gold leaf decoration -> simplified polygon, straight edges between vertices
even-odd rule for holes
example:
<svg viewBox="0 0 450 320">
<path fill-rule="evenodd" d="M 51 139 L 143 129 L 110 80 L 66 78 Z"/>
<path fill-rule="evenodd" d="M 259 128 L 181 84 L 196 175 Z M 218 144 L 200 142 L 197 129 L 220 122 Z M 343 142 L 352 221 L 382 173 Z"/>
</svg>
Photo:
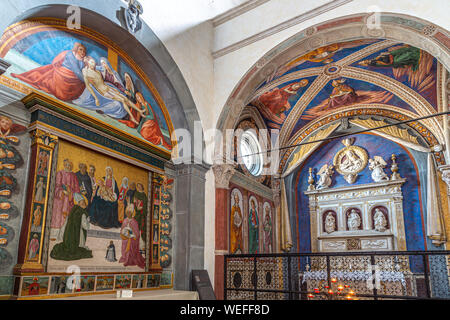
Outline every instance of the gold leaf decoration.
<svg viewBox="0 0 450 320">
<path fill-rule="evenodd" d="M 322 143 L 320 141 L 315 143 L 311 143 L 299 146 L 297 148 L 288 164 L 287 168 L 285 172 L 289 171 L 292 168 L 303 161 L 309 154 L 313 150 Z M 341 123 L 335 123 L 326 128 L 327 129 L 320 130 L 316 133 L 310 136 L 305 142 L 315 141 L 318 140 L 323 139 L 329 136 Z"/>
<path fill-rule="evenodd" d="M 402 129 L 396 126 L 391 126 L 379 129 L 376 129 L 375 132 L 381 132 L 390 136 L 396 137 L 408 142 L 418 145 L 417 137 L 412 136 L 408 133 L 407 129 Z M 381 120 L 379 121 L 370 119 L 364 120 L 360 119 L 350 120 L 350 123 L 354 124 L 366 129 L 375 128 L 389 124 Z"/>
</svg>

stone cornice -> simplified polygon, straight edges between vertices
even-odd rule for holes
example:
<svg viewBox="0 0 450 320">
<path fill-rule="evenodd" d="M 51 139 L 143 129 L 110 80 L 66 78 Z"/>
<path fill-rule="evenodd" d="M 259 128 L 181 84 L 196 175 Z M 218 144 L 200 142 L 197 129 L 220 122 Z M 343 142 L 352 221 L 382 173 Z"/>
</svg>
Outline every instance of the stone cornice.
<svg viewBox="0 0 450 320">
<path fill-rule="evenodd" d="M 332 10 L 343 5 L 348 3 L 353 0 L 333 0 L 323 5 L 313 9 L 291 19 L 270 28 L 223 48 L 216 51 L 212 54 L 213 58 L 216 59 L 220 57 L 247 46 L 251 44 L 264 39 L 280 32 L 291 27 L 311 19 L 317 16 Z"/>
<path fill-rule="evenodd" d="M 272 189 L 255 180 L 252 178 L 245 175 L 240 172 L 236 171 L 230 181 L 231 182 L 259 195 L 268 199 L 272 200 L 274 195 L 274 193 Z"/>
<path fill-rule="evenodd" d="M 358 192 L 362 190 L 369 190 L 384 189 L 388 188 L 401 186 L 407 179 L 399 179 L 397 180 L 389 181 L 374 183 L 354 185 L 345 186 L 343 187 L 331 188 L 316 190 L 308 191 L 304 191 L 305 194 L 309 196 L 318 196 L 323 195 L 341 193 Z M 401 195 L 401 190 L 399 192 Z"/>
<path fill-rule="evenodd" d="M 214 28 L 241 15 L 262 5 L 271 0 L 250 0 L 221 14 L 212 19 L 213 26 Z"/>
</svg>

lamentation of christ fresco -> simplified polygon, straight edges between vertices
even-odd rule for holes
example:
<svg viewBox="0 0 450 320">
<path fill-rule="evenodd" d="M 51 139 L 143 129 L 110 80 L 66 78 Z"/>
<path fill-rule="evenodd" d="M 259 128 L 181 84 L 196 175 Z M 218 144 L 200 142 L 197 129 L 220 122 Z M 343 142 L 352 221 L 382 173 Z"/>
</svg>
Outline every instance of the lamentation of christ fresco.
<svg viewBox="0 0 450 320">
<path fill-rule="evenodd" d="M 139 123 L 135 118 L 131 112 L 130 108 L 137 110 L 144 117 L 144 111 L 135 106 L 130 100 L 123 95 L 116 89 L 112 87 L 105 84 L 102 75 L 96 68 L 97 64 L 94 58 L 88 56 L 85 60 L 87 65 L 82 70 L 83 74 L 85 83 L 89 91 L 94 98 L 97 106 L 101 105 L 95 92 L 92 88 L 93 87 L 103 96 L 110 99 L 120 102 L 129 115 L 131 120 L 138 125 Z"/>
</svg>

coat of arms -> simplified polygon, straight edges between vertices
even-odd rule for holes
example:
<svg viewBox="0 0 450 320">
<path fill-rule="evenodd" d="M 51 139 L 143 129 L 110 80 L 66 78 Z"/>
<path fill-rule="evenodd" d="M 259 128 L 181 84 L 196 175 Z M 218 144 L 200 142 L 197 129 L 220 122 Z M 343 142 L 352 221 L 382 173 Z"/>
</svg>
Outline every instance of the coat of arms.
<svg viewBox="0 0 450 320">
<path fill-rule="evenodd" d="M 353 145 L 355 138 L 348 138 L 341 141 L 346 147 L 337 152 L 334 158 L 333 163 L 335 168 L 338 173 L 344 176 L 344 178 L 348 183 L 353 184 L 356 180 L 358 173 L 364 170 L 368 162 L 368 154 L 363 148 Z"/>
</svg>

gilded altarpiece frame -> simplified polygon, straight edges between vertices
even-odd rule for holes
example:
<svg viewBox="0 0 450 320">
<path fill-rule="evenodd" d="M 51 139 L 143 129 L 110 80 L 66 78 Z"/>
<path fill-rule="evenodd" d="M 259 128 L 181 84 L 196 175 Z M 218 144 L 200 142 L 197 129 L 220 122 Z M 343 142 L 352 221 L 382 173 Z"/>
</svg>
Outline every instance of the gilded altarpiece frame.
<svg viewBox="0 0 450 320">
<path fill-rule="evenodd" d="M 109 137 L 103 132 L 98 132 L 87 126 L 54 111 L 59 106 L 53 105 L 50 109 L 46 108 L 47 101 L 43 102 L 32 93 L 33 99 L 24 99 L 33 116 L 29 129 L 33 139 L 30 162 L 35 170 L 30 172 L 28 187 L 31 196 L 27 207 L 28 217 L 24 222 L 28 228 L 22 227 L 21 242 L 22 254 L 19 250 L 19 260 L 14 270 L 15 280 L 13 297 L 17 299 L 42 299 L 54 297 L 111 293 L 124 288 L 131 288 L 136 291 L 162 289 L 161 281 L 160 248 L 160 222 L 161 188 L 165 181 L 163 159 L 131 145 L 127 148 L 119 147 L 119 140 Z M 54 197 L 56 176 L 61 167 L 61 143 L 74 145 L 91 153 L 97 153 L 99 157 L 109 158 L 114 162 L 121 162 L 142 171 L 143 180 L 141 184 L 147 194 L 147 211 L 145 241 L 145 261 L 142 271 L 122 269 L 112 270 L 89 268 L 88 272 L 75 268 L 64 270 L 49 270 L 50 260 L 51 215 L 54 210 Z M 30 243 L 34 234 L 31 229 L 38 213 L 33 215 L 36 201 L 37 185 L 40 181 L 40 177 L 44 178 L 39 204 L 43 205 L 40 226 L 39 248 L 35 260 L 30 260 Z M 164 288 L 171 288 L 173 284 L 173 272 L 164 283 Z M 42 164 L 41 158 L 46 159 L 45 175 L 38 173 Z M 158 219 L 152 219 L 154 213 L 158 213 Z M 152 237 L 154 228 L 156 232 L 156 237 Z M 121 182 L 117 181 L 118 189 Z M 82 136 L 76 136 L 76 131 Z M 48 153 L 45 158 L 44 153 Z"/>
</svg>

